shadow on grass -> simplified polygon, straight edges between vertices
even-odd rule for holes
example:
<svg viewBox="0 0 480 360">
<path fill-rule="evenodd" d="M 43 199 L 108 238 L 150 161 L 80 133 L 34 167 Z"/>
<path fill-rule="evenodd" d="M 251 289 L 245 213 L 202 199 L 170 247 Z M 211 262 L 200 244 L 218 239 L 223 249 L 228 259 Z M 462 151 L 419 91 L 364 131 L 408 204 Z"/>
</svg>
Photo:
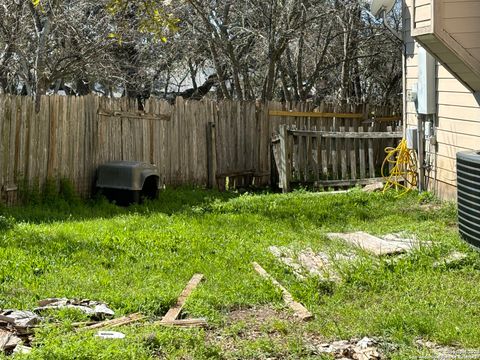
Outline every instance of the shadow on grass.
<svg viewBox="0 0 480 360">
<path fill-rule="evenodd" d="M 208 190 L 190 187 L 175 188 L 177 189 L 169 188 L 161 191 L 157 199 L 153 200 L 148 200 L 141 204 L 137 204 L 126 207 L 122 207 L 109 202 L 103 197 L 87 200 L 72 199 L 67 200 L 59 196 L 34 204 L 29 204 L 11 207 L 0 207 L 0 216 L 7 218 L 13 218 L 15 222 L 46 223 L 60 221 L 78 221 L 105 218 L 110 218 L 121 215 L 134 214 L 142 214 L 163 213 L 169 215 L 182 212 L 195 207 L 207 207 L 211 204 L 225 202 L 240 195 L 235 192 L 221 192 L 214 190 Z"/>
</svg>

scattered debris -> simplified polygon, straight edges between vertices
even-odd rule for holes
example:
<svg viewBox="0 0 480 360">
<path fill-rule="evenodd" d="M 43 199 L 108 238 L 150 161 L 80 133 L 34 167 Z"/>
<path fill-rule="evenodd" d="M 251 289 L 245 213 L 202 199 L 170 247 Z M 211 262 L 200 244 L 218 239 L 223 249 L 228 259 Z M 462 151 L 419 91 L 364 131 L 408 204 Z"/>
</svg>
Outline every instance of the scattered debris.
<svg viewBox="0 0 480 360">
<path fill-rule="evenodd" d="M 320 277 L 325 277 L 328 279 L 337 280 L 340 278 L 330 269 L 330 263 L 327 255 L 323 253 L 315 254 L 311 249 L 307 249 L 299 253 L 298 258 L 300 262 L 311 274 L 316 275 Z"/>
<path fill-rule="evenodd" d="M 9 331 L 2 329 L 0 329 L 0 351 L 4 352 L 9 353 L 15 350 L 16 347 L 22 343 L 22 339 L 20 337 L 16 336 L 14 332 Z"/>
<path fill-rule="evenodd" d="M 303 305 L 295 301 L 291 295 L 286 288 L 285 288 L 276 280 L 263 269 L 258 263 L 254 262 L 253 265 L 255 270 L 263 277 L 270 280 L 275 286 L 281 290 L 283 294 L 283 298 L 287 305 L 294 311 L 295 315 L 301 319 L 301 320 L 305 321 L 313 319 L 313 314 L 308 311 Z"/>
<path fill-rule="evenodd" d="M 352 233 L 330 233 L 326 235 L 331 239 L 335 239 L 337 238 L 359 247 L 378 256 L 383 255 L 398 254 L 407 252 L 419 246 L 420 242 L 415 239 L 404 239 L 398 234 L 393 234 L 387 235 L 381 238 L 362 232 L 356 232 Z M 426 241 L 425 244 L 429 244 Z"/>
<path fill-rule="evenodd" d="M 36 312 L 41 312 L 47 310 L 54 310 L 67 308 L 72 309 L 76 309 L 88 315 L 93 319 L 98 320 L 102 320 L 114 316 L 114 311 L 109 308 L 106 304 L 101 302 L 85 299 L 81 300 L 62 298 L 50 298 L 43 300 L 39 301 L 39 306 L 33 310 Z"/>
<path fill-rule="evenodd" d="M 333 258 L 322 252 L 315 253 L 312 249 L 308 248 L 301 251 L 296 255 L 293 250 L 286 247 L 282 247 L 270 246 L 269 249 L 274 256 L 290 268 L 297 278 L 301 280 L 305 279 L 305 273 L 308 275 L 314 275 L 325 281 L 330 281 L 339 282 L 341 279 L 339 275 L 334 271 L 332 264 L 335 262 L 350 261 L 354 259 L 356 255 L 350 255 L 336 254 Z"/>
<path fill-rule="evenodd" d="M 226 355 L 225 358 L 238 358 L 238 353 L 242 351 L 242 344 L 249 342 L 254 342 L 265 337 L 267 335 L 270 341 L 283 344 L 287 342 L 290 336 L 294 333 L 304 338 L 303 327 L 306 325 L 290 311 L 284 308 L 280 309 L 271 305 L 258 305 L 250 307 L 244 307 L 237 309 L 230 309 L 225 314 L 225 326 L 216 327 L 205 333 L 205 341 L 210 344 L 220 347 L 221 353 Z M 282 359 L 286 357 L 272 355 L 268 357 L 257 356 L 257 358 L 268 359 Z"/>
<path fill-rule="evenodd" d="M 187 299 L 193 291 L 203 279 L 203 274 L 195 274 L 188 283 L 178 298 L 176 304 L 172 307 L 169 310 L 164 316 L 161 321 L 157 322 L 156 324 L 167 326 L 194 327 L 205 327 L 207 324 L 205 319 L 177 319 L 180 314 Z"/>
<path fill-rule="evenodd" d="M 435 262 L 434 262 L 433 266 L 436 267 L 444 266 L 448 266 L 460 264 L 468 258 L 468 255 L 465 253 L 454 251 L 444 258 Z"/>
<path fill-rule="evenodd" d="M 32 350 L 32 348 L 27 346 L 21 345 L 17 345 L 13 351 L 13 354 L 27 354 L 31 352 Z"/>
<path fill-rule="evenodd" d="M 427 340 L 419 339 L 416 342 L 417 346 L 421 348 L 425 348 L 432 352 L 436 358 L 441 359 L 480 359 L 480 349 L 462 349 L 457 347 L 449 346 L 443 346 Z"/>
<path fill-rule="evenodd" d="M 16 329 L 20 330 L 28 328 L 40 323 L 41 319 L 38 315 L 30 311 L 9 310 L 5 310 L 0 313 L 0 323 L 5 323 L 10 325 Z"/>
<path fill-rule="evenodd" d="M 31 351 L 30 345 L 33 339 L 33 328 L 37 327 L 43 320 L 37 313 L 50 309 L 73 308 L 78 309 L 87 314 L 94 319 L 103 319 L 114 315 L 114 312 L 103 303 L 89 300 L 74 300 L 53 298 L 40 301 L 38 306 L 34 311 L 6 310 L 0 311 L 0 351 L 9 354 L 27 353 Z M 89 323 L 80 323 L 82 327 Z"/>
<path fill-rule="evenodd" d="M 102 339 L 123 339 L 125 338 L 125 334 L 121 333 L 122 332 L 108 331 L 99 331 L 95 336 Z"/>
<path fill-rule="evenodd" d="M 384 187 L 385 187 L 384 183 L 380 182 L 376 182 L 371 184 L 370 184 L 363 187 L 362 191 L 365 192 L 369 193 L 383 191 Z"/>
<path fill-rule="evenodd" d="M 9 310 L 0 311 L 0 352 L 10 354 L 16 351 L 18 352 L 17 347 L 24 345 L 29 345 L 32 340 L 32 328 L 38 324 L 42 319 L 36 314 L 29 311 Z"/>
<path fill-rule="evenodd" d="M 208 323 L 207 323 L 206 319 L 198 318 L 200 319 L 183 319 L 168 321 L 161 321 L 156 324 L 158 324 L 163 326 L 180 327 L 207 327 Z"/>
<path fill-rule="evenodd" d="M 316 346 L 316 352 L 320 354 L 331 354 L 336 359 L 344 359 L 367 360 L 379 360 L 383 358 L 377 347 L 378 343 L 374 340 L 366 337 L 360 340 L 356 339 L 348 341 L 347 340 L 335 341 L 330 343 L 326 343 Z"/>
<path fill-rule="evenodd" d="M 305 276 L 303 274 L 303 267 L 297 262 L 293 259 L 294 255 L 292 250 L 288 248 L 284 247 L 279 248 L 275 246 L 270 246 L 269 251 L 278 259 L 290 268 L 297 278 L 301 280 L 305 279 Z"/>
</svg>

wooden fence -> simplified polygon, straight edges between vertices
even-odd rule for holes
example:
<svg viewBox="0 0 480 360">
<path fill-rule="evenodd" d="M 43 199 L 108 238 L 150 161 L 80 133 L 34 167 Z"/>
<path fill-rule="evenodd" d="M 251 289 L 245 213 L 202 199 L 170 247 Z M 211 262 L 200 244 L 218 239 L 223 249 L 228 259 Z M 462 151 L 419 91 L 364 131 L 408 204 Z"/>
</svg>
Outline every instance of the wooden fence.
<svg viewBox="0 0 480 360">
<path fill-rule="evenodd" d="M 251 184 L 260 186 L 271 185 L 271 136 L 278 133 L 280 125 L 287 124 L 310 129 L 330 123 L 340 126 L 346 122 L 361 124 L 367 120 L 380 129 L 386 126 L 384 120 L 394 124 L 401 118 L 381 118 L 392 114 L 388 109 L 341 109 L 347 114 L 337 115 L 338 109 L 327 105 L 314 109 L 311 103 L 286 104 L 227 101 L 214 102 L 210 100 L 188 101 L 178 98 L 174 106 L 164 101 L 153 99 L 147 100 L 143 111 L 139 111 L 136 101 L 129 99 L 110 99 L 91 95 L 84 97 L 68 97 L 54 96 L 42 97 L 40 113 L 36 113 L 33 98 L 17 96 L 0 96 L 0 181 L 2 202 L 15 202 L 19 183 L 23 180 L 31 186 L 43 186 L 47 179 L 70 178 L 79 194 L 88 197 L 94 183 L 95 171 L 98 165 L 111 160 L 135 160 L 148 162 L 158 165 L 162 183 L 168 186 L 187 185 L 209 186 L 223 188 L 228 176 L 230 186 L 241 186 Z M 373 113 L 378 121 L 371 122 Z"/>
<path fill-rule="evenodd" d="M 292 183 L 311 184 L 317 187 L 336 187 L 351 186 L 357 184 L 366 184 L 381 180 L 380 171 L 385 154 L 382 150 L 386 147 L 396 147 L 403 134 L 402 129 L 398 128 L 394 132 L 392 126 L 387 126 L 386 131 L 375 131 L 374 126 L 369 126 L 366 130 L 362 126 L 346 128 L 342 126 L 337 130 L 332 128 L 319 130 L 300 130 L 293 126 L 284 125 L 280 126 L 280 134 L 272 140 L 275 158 L 279 175 L 279 184 L 284 192 L 289 192 Z"/>
</svg>

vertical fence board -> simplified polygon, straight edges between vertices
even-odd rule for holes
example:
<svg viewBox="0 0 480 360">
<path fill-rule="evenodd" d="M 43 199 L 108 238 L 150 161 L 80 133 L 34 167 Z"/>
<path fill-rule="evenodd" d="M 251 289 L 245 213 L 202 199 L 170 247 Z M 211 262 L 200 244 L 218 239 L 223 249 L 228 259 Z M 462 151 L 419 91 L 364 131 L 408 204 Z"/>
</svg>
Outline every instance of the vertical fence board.
<svg viewBox="0 0 480 360">
<path fill-rule="evenodd" d="M 341 138 L 339 142 L 340 144 L 341 174 L 342 179 L 344 180 L 348 178 L 347 169 L 347 139 L 343 138 Z M 341 126 L 339 129 L 339 131 L 344 133 L 345 131 L 345 127 Z"/>
<path fill-rule="evenodd" d="M 360 174 L 360 178 L 365 178 L 366 176 L 366 170 L 365 151 L 365 140 L 360 138 L 358 142 L 359 146 L 359 164 Z M 363 127 L 359 127 L 358 130 L 359 133 L 363 133 Z"/>
<path fill-rule="evenodd" d="M 356 147 L 356 143 L 355 139 L 350 139 L 350 178 L 352 179 L 356 179 L 357 177 L 357 168 Z M 349 128 L 349 132 L 355 132 L 355 126 L 354 128 L 353 126 Z"/>
<path fill-rule="evenodd" d="M 369 176 L 372 178 L 376 177 L 375 176 L 375 162 L 374 153 L 375 155 L 374 148 L 374 143 L 372 139 L 368 139 L 368 151 L 369 171 Z M 374 131 L 373 127 L 369 127 L 368 130 L 368 132 L 372 132 Z"/>
</svg>

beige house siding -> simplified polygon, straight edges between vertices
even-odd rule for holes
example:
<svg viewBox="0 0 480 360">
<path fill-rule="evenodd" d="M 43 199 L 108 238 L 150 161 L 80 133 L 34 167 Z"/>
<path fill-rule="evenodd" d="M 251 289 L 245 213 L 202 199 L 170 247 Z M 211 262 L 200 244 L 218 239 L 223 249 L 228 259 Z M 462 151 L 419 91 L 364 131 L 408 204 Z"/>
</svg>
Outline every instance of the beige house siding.
<svg viewBox="0 0 480 360">
<path fill-rule="evenodd" d="M 429 188 L 445 199 L 456 199 L 456 152 L 466 150 L 480 150 L 480 103 L 471 92 L 446 69 L 441 64 L 437 63 L 437 127 L 436 132 L 438 144 L 436 152 L 433 147 L 429 153 L 432 165 L 430 174 Z M 449 16 L 449 26 L 462 23 L 459 18 L 465 19 L 470 26 L 459 26 L 456 34 L 458 38 L 465 39 L 464 45 L 480 54 L 480 0 L 459 2 L 446 0 L 444 4 L 446 10 L 452 10 Z M 410 35 L 413 0 L 405 0 L 404 11 L 404 34 L 406 45 L 405 72 L 404 77 L 405 91 L 411 90 L 413 85 L 417 83 L 418 69 L 417 54 L 418 46 Z M 404 103 L 406 126 L 417 126 L 417 116 L 414 104 L 410 102 Z M 418 6 L 421 0 L 415 2 L 417 8 L 415 14 L 417 24 L 419 20 Z M 471 23 L 472 14 L 479 14 L 473 27 Z"/>
<path fill-rule="evenodd" d="M 430 2 L 430 0 L 417 0 L 415 4 L 415 27 L 417 28 L 431 26 L 432 22 L 431 16 L 432 10 L 432 6 Z"/>
<path fill-rule="evenodd" d="M 480 48 L 479 44 L 480 30 L 480 1 L 476 0 L 448 1 L 444 1 L 443 17 L 444 21 L 443 26 L 453 39 L 461 45 L 471 54 L 478 59 L 480 58 Z"/>
</svg>

